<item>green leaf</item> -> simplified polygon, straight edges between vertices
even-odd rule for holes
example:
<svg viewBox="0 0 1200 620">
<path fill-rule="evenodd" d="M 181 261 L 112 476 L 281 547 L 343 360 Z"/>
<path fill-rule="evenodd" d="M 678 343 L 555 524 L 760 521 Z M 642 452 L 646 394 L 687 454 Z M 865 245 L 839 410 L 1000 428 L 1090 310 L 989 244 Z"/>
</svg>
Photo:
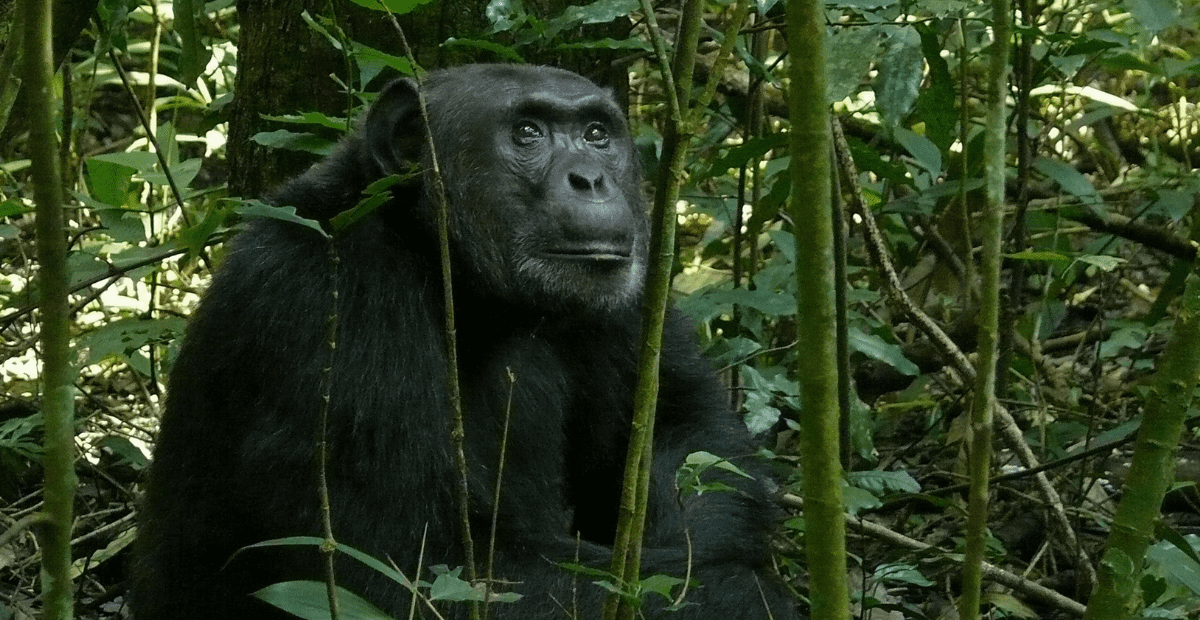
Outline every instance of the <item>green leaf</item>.
<svg viewBox="0 0 1200 620">
<path fill-rule="evenodd" d="M 460 47 L 475 48 L 491 51 L 500 57 L 514 62 L 523 64 L 525 61 L 513 48 L 489 41 L 473 39 L 465 39 L 450 37 L 441 45 L 448 48 Z"/>
<path fill-rule="evenodd" d="M 143 469 L 149 462 L 149 456 L 138 447 L 133 444 L 128 437 L 120 435 L 107 435 L 93 445 L 98 448 L 107 448 L 119 457 L 121 461 L 131 466 L 137 470 Z"/>
<path fill-rule="evenodd" d="M 334 118 L 320 112 L 305 112 L 305 113 L 293 115 L 262 115 L 263 119 L 279 122 L 293 124 L 311 125 L 344 131 L 347 127 L 347 119 L 343 118 Z"/>
<path fill-rule="evenodd" d="M 882 582 L 895 582 L 916 585 L 922 587 L 928 587 L 936 585 L 926 578 L 918 570 L 916 565 L 910 564 L 884 564 L 876 568 L 872 576 L 876 580 Z"/>
<path fill-rule="evenodd" d="M 1126 259 L 1118 257 L 1103 255 L 1084 255 L 1077 256 L 1076 260 L 1086 264 L 1095 266 L 1106 272 L 1111 272 L 1127 261 Z"/>
<path fill-rule="evenodd" d="M 855 94 L 860 88 L 873 60 L 878 56 L 883 33 L 879 28 L 873 27 L 850 27 L 833 29 L 829 36 L 829 50 L 827 58 L 827 97 L 830 102 L 840 101 Z"/>
<path fill-rule="evenodd" d="M 469 601 L 484 601 L 483 591 L 475 589 L 470 583 L 460 579 L 462 566 L 452 570 L 443 565 L 430 567 L 437 576 L 430 587 L 429 595 L 430 599 L 456 602 Z"/>
<path fill-rule="evenodd" d="M 873 359 L 886 363 L 901 373 L 908 376 L 916 376 L 921 372 L 916 365 L 905 357 L 899 346 L 888 343 L 876 335 L 866 333 L 858 329 L 848 329 L 849 343 L 851 350 L 862 353 Z"/>
<path fill-rule="evenodd" d="M 1060 262 L 1071 261 L 1070 257 L 1059 253 L 1047 251 L 1022 251 L 1022 252 L 1002 254 L 1006 258 L 1020 260 L 1025 260 L 1051 262 Z"/>
<path fill-rule="evenodd" d="M 1071 166 L 1061 161 L 1042 157 L 1035 159 L 1034 165 L 1036 169 L 1059 185 L 1062 189 L 1079 198 L 1086 204 L 1101 204 L 1102 200 L 1088 179 Z"/>
<path fill-rule="evenodd" d="M 1154 34 L 1165 28 L 1179 23 L 1180 15 L 1179 8 L 1174 0 L 1126 0 L 1124 4 L 1128 8 L 1135 18 L 1149 33 Z"/>
<path fill-rule="evenodd" d="M 701 480 L 705 473 L 712 469 L 717 469 L 753 480 L 753 477 L 723 458 L 704 451 L 692 453 L 688 455 L 676 474 L 676 487 L 681 493 L 686 492 L 702 495 L 707 492 L 731 492 L 736 490 L 732 486 L 720 480 Z"/>
<path fill-rule="evenodd" d="M 134 351 L 147 345 L 171 342 L 183 334 L 187 322 L 180 318 L 156 319 L 139 319 L 127 318 L 106 324 L 80 338 L 78 344 L 80 349 L 87 350 L 83 365 L 91 365 L 112 357 L 126 357 Z"/>
<path fill-rule="evenodd" d="M 693 466 L 699 470 L 702 469 L 716 468 L 750 479 L 754 478 L 730 462 L 726 459 L 705 451 L 698 451 L 689 454 L 685 459 L 685 464 Z"/>
<path fill-rule="evenodd" d="M 125 166 L 132 168 L 141 173 L 154 172 L 158 169 L 158 157 L 153 153 L 145 151 L 131 151 L 129 152 L 108 153 L 94 156 L 88 159 L 89 163 L 94 160 L 100 162 L 108 162 Z"/>
<path fill-rule="evenodd" d="M 652 592 L 658 594 L 668 601 L 673 600 L 672 591 L 674 588 L 684 583 L 683 579 L 662 574 L 655 574 L 640 580 L 641 589 L 645 592 Z"/>
<path fill-rule="evenodd" d="M 254 142 L 268 147 L 307 152 L 322 156 L 326 156 L 332 152 L 335 143 L 307 132 L 293 132 L 285 130 L 277 130 L 269 132 L 260 132 L 251 137 Z"/>
<path fill-rule="evenodd" d="M 581 25 L 608 23 L 620 18 L 625 18 L 640 9 L 640 2 L 636 0 L 599 0 L 589 4 L 578 6 L 569 6 L 558 15 L 546 20 L 543 36 L 548 39 L 554 38 L 562 31 L 576 28 Z"/>
<path fill-rule="evenodd" d="M 855 516 L 865 510 L 869 510 L 881 507 L 882 503 L 877 496 L 864 489 L 852 486 L 848 486 L 843 489 L 843 504 L 846 512 Z"/>
<path fill-rule="evenodd" d="M 389 67 L 403 75 L 410 76 L 415 75 L 415 71 L 407 58 L 386 53 L 371 47 L 355 42 L 352 53 L 358 62 L 360 71 L 360 78 L 363 84 L 369 83 L 374 76 L 378 74 L 383 67 Z"/>
<path fill-rule="evenodd" d="M 1164 542 L 1172 545 L 1191 559 L 1192 563 L 1200 567 L 1200 538 L 1193 534 L 1185 537 L 1165 522 L 1161 521 L 1157 521 L 1155 525 L 1155 535 Z M 1195 482 L 1188 482 L 1187 485 L 1192 486 Z M 1200 589 L 1196 592 L 1200 593 Z"/>
<path fill-rule="evenodd" d="M 97 157 L 92 157 L 87 160 L 85 165 L 87 172 L 86 178 L 89 194 L 96 200 L 107 205 L 116 206 L 124 206 L 133 175 L 137 171 L 134 167 L 121 163 L 110 161 Z"/>
<path fill-rule="evenodd" d="M 197 25 L 198 18 L 205 10 L 203 0 L 174 0 L 174 29 L 179 35 L 182 42 L 182 47 L 179 63 L 179 68 L 181 80 L 185 85 L 194 86 L 197 78 L 202 74 L 212 56 L 211 52 L 201 41 Z"/>
<path fill-rule="evenodd" d="M 852 485 L 869 491 L 878 496 L 884 496 L 897 493 L 918 493 L 921 489 L 920 485 L 907 471 L 901 470 L 897 471 L 867 470 L 865 471 L 851 472 L 846 474 L 847 481 Z"/>
<path fill-rule="evenodd" d="M 21 457 L 33 460 L 41 458 L 43 449 L 38 436 L 44 428 L 44 417 L 40 412 L 28 416 L 13 418 L 0 423 L 0 449 L 9 451 Z"/>
<path fill-rule="evenodd" d="M 255 592 L 252 595 L 282 610 L 306 620 L 328 620 L 330 616 L 326 583 L 316 581 L 288 581 L 270 585 Z M 390 616 L 370 603 L 343 588 L 338 587 L 338 605 L 340 617 L 345 620 L 393 620 Z"/>
<path fill-rule="evenodd" d="M 367 8 L 380 11 L 388 11 L 397 15 L 403 15 L 411 12 L 420 6 L 430 2 L 433 0 L 350 0 L 354 3 Z"/>
<path fill-rule="evenodd" d="M 554 49 L 562 51 L 569 50 L 590 50 L 594 49 L 617 50 L 652 51 L 652 46 L 643 39 L 639 37 L 631 37 L 623 40 L 617 40 L 610 38 L 605 38 L 571 43 L 567 43 L 555 46 Z"/>
<path fill-rule="evenodd" d="M 774 150 L 787 145 L 789 136 L 785 133 L 777 133 L 753 139 L 730 149 L 727 153 L 713 162 L 709 169 L 708 176 L 715 178 L 725 175 L 729 170 L 736 170 L 746 165 L 752 160 L 760 158 Z"/>
<path fill-rule="evenodd" d="M 135 210 L 112 206 L 96 200 L 84 194 L 77 192 L 70 192 L 78 201 L 92 210 L 99 218 L 105 235 L 114 240 L 130 243 L 140 243 L 147 240 L 147 236 L 141 213 Z"/>
<path fill-rule="evenodd" d="M 225 205 L 219 205 L 208 210 L 202 221 L 181 231 L 178 238 L 181 243 L 188 248 L 188 261 L 198 256 L 216 230 L 223 225 L 230 211 Z"/>
<path fill-rule="evenodd" d="M 897 127 L 894 131 L 895 138 L 914 158 L 917 164 L 930 173 L 932 177 L 936 178 L 942 174 L 942 160 L 941 153 L 936 145 L 927 138 L 902 127 Z"/>
<path fill-rule="evenodd" d="M 271 205 L 258 200 L 246 199 L 227 199 L 228 204 L 232 204 L 235 212 L 247 217 L 265 217 L 298 224 L 314 230 L 324 237 L 329 236 L 317 221 L 297 216 L 295 207 Z"/>
<path fill-rule="evenodd" d="M 395 569 L 379 560 L 353 547 L 338 542 L 336 546 L 337 551 L 343 553 L 378 572 L 411 591 L 415 591 L 416 587 L 409 579 Z M 246 549 L 265 548 L 284 546 L 309 546 L 320 547 L 324 545 L 324 539 L 311 536 L 295 536 L 264 541 L 246 546 L 240 549 L 235 553 L 240 553 Z"/>
<path fill-rule="evenodd" d="M 20 215 L 33 212 L 34 208 L 25 206 L 20 202 L 13 199 L 0 202 L 0 218 L 4 218 L 16 215 Z"/>
<path fill-rule="evenodd" d="M 782 412 L 771 404 L 773 399 L 771 394 L 757 391 L 748 391 L 745 396 L 743 407 L 746 413 L 742 420 L 752 435 L 763 433 L 773 428 L 782 416 Z"/>
<path fill-rule="evenodd" d="M 491 34 L 513 30 L 527 21 L 527 15 L 522 4 L 521 0 L 490 0 L 485 9 L 485 15 L 492 25 Z"/>
<path fill-rule="evenodd" d="M 376 209 L 388 201 L 392 197 L 390 192 L 384 191 L 363 199 L 352 208 L 342 212 L 335 216 L 330 220 L 331 227 L 335 233 L 341 232 L 349 228 L 366 217 Z"/>
<path fill-rule="evenodd" d="M 393 174 L 373 182 L 362 192 L 367 195 L 352 208 L 342 212 L 332 218 L 329 223 L 335 233 L 342 232 L 369 215 L 376 209 L 386 203 L 392 195 L 389 188 L 399 183 L 418 177 L 421 172 L 415 171 L 405 174 Z"/>
<path fill-rule="evenodd" d="M 958 121 L 958 99 L 954 86 L 955 82 L 949 71 L 946 59 L 941 56 L 942 49 L 937 30 L 928 25 L 918 23 L 916 27 L 921 37 L 923 54 L 929 67 L 929 86 L 921 89 L 916 105 L 921 118 L 925 124 L 925 134 L 937 147 L 942 152 L 947 152 L 956 138 L 955 131 Z"/>
<path fill-rule="evenodd" d="M 918 91 L 924 77 L 923 70 L 924 59 L 922 54 L 920 36 L 912 26 L 904 26 L 897 29 L 884 42 L 884 51 L 877 62 L 878 74 L 874 86 L 876 108 L 889 132 L 898 127 L 912 108 L 918 96 Z"/>
<path fill-rule="evenodd" d="M 163 186 L 169 185 L 167 177 L 162 171 L 158 157 L 154 153 L 143 151 L 102 154 L 89 158 L 89 167 L 93 160 L 100 162 L 106 162 L 134 168 L 145 182 Z M 199 171 L 202 163 L 201 158 L 194 158 L 170 166 L 170 172 L 175 182 L 181 189 L 188 187 Z M 120 206 L 118 202 L 115 206 Z"/>
</svg>

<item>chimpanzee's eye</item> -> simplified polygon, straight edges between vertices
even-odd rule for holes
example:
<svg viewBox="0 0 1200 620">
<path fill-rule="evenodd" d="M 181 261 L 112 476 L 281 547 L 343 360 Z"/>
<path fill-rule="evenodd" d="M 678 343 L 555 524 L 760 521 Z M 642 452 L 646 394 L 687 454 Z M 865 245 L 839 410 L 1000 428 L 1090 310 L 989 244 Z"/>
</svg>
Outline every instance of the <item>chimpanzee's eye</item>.
<svg viewBox="0 0 1200 620">
<path fill-rule="evenodd" d="M 513 126 L 512 136 L 515 143 L 521 146 L 529 146 L 544 136 L 542 129 L 536 124 L 531 121 L 522 121 Z"/>
<path fill-rule="evenodd" d="M 602 147 L 608 146 L 609 142 L 609 135 L 607 130 L 602 124 L 594 123 L 587 127 L 584 133 L 584 139 L 595 146 Z"/>
</svg>

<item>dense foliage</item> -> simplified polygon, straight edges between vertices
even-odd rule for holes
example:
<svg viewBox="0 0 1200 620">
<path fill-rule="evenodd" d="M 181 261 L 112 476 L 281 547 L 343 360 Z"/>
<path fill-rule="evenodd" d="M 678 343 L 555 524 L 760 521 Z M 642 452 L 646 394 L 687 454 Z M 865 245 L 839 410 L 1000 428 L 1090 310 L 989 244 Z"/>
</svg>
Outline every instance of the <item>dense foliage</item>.
<svg viewBox="0 0 1200 620">
<path fill-rule="evenodd" d="M 1196 257 L 1200 200 L 1200 7 L 1175 0 L 1015 1 L 999 366 L 996 398 L 1017 424 L 997 431 L 984 601 L 993 617 L 1076 617 L 1091 590 L 1158 361 L 1180 310 L 1179 299 Z M 140 473 L 147 466 L 166 376 L 187 317 L 242 216 L 266 212 L 262 203 L 228 195 L 226 141 L 241 27 L 232 1 L 103 0 L 57 74 L 63 107 L 48 111 L 14 106 L 13 17 L 5 25 L 0 118 L 0 507 L 5 529 L 40 508 L 41 494 L 37 292 L 27 118 L 51 113 L 62 132 L 76 348 L 81 367 L 76 403 L 79 488 L 74 543 L 79 616 L 118 617 Z M 856 169 L 839 158 L 847 337 L 844 459 L 850 529 L 851 583 L 856 609 L 875 618 L 953 618 L 965 511 L 966 434 L 972 383 L 955 361 L 976 349 L 978 213 L 983 204 L 983 92 L 990 35 L 987 2 L 844 0 L 829 4 L 828 97 Z M 796 339 L 795 242 L 784 206 L 790 194 L 786 63 L 783 5 L 759 0 L 726 65 L 715 61 L 733 5 L 708 2 L 696 80 L 717 89 L 687 159 L 673 284 L 679 306 L 700 324 L 707 352 L 729 380 L 731 402 L 765 442 L 787 485 L 782 501 L 791 511 L 778 545 L 781 572 L 802 596 L 808 586 L 801 560 L 806 525 L 792 492 L 803 478 L 796 459 L 798 392 L 794 360 L 807 351 Z M 636 0 L 606 0 L 545 13 L 515 0 L 488 2 L 489 34 L 445 43 L 485 61 L 515 61 L 559 51 L 615 50 L 628 70 L 630 108 L 646 168 L 658 166 L 666 108 L 646 21 Z M 1163 505 L 1139 584 L 1146 617 L 1189 618 L 1200 612 L 1200 414 L 1188 409 L 1174 484 Z M 398 50 L 381 50 L 350 39 L 331 15 L 304 15 L 309 26 L 343 54 L 354 78 L 341 85 L 353 107 L 345 118 L 317 112 L 271 117 L 275 129 L 253 136 L 256 144 L 317 155 L 326 153 L 385 78 L 412 70 Z M 36 611 L 38 550 L 27 531 L 0 538 L 0 610 Z M 581 24 L 632 23 L 627 38 L 581 39 Z M 679 12 L 664 2 L 657 21 L 669 31 Z M 1037 480 L 1024 453 L 1044 464 Z"/>
</svg>

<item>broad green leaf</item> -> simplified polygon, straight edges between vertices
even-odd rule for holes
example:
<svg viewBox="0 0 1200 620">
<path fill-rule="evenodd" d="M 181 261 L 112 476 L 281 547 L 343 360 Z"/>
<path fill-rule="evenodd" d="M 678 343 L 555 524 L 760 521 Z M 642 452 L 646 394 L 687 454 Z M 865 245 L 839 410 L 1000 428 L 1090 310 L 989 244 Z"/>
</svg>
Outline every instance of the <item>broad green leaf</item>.
<svg viewBox="0 0 1200 620">
<path fill-rule="evenodd" d="M 1035 160 L 1034 165 L 1036 169 L 1059 185 L 1062 189 L 1079 198 L 1086 204 L 1100 204 L 1102 200 L 1088 179 L 1074 168 L 1067 164 L 1058 160 L 1040 157 Z"/>
<path fill-rule="evenodd" d="M 554 47 L 555 50 L 602 49 L 613 50 L 631 50 L 652 51 L 652 46 L 643 39 L 639 37 L 631 37 L 623 40 L 617 40 L 610 38 L 605 38 L 593 40 L 562 44 Z"/>
<path fill-rule="evenodd" d="M 1024 252 L 1002 254 L 1006 258 L 1024 260 L 1052 262 L 1066 262 L 1072 260 L 1068 256 L 1054 252 L 1046 251 L 1022 251 Z"/>
<path fill-rule="evenodd" d="M 925 125 L 924 135 L 932 141 L 941 152 L 947 152 L 956 138 L 955 132 L 958 122 L 958 98 L 954 87 L 955 82 L 949 71 L 946 59 L 941 56 L 942 49 L 939 31 L 929 25 L 916 25 L 921 37 L 923 54 L 929 69 L 929 85 L 921 90 L 916 104 L 921 119 Z"/>
<path fill-rule="evenodd" d="M 127 152 L 103 154 L 92 157 L 88 161 L 106 162 L 134 168 L 144 181 L 157 185 L 164 186 L 168 185 L 167 175 L 162 172 L 158 156 L 153 153 L 144 151 Z M 202 163 L 202 159 L 194 158 L 174 164 L 170 168 L 171 175 L 177 186 L 182 189 L 188 187 L 199 171 Z"/>
<path fill-rule="evenodd" d="M 1128 261 L 1123 258 L 1104 255 L 1083 255 L 1077 256 L 1076 260 L 1083 263 L 1095 266 L 1106 272 L 1110 272 Z"/>
<path fill-rule="evenodd" d="M 83 365 L 91 365 L 113 356 L 127 356 L 135 350 L 150 344 L 157 344 L 172 341 L 183 334 L 186 322 L 183 318 L 151 319 L 140 319 L 128 318 L 105 324 L 80 338 L 78 344 L 80 349 L 87 350 Z"/>
<path fill-rule="evenodd" d="M 263 119 L 279 122 L 293 124 L 313 125 L 338 130 L 346 130 L 348 121 L 344 118 L 335 118 L 319 112 L 306 112 L 301 114 L 289 115 L 262 115 Z"/>
<path fill-rule="evenodd" d="M 326 583 L 316 581 L 288 581 L 270 585 L 255 592 L 252 595 L 280 609 L 306 620 L 328 620 L 330 616 Z M 340 617 L 344 620 L 393 620 L 390 616 L 362 598 L 338 586 L 338 606 Z"/>
<path fill-rule="evenodd" d="M 1138 22 L 1152 34 L 1156 33 L 1168 27 L 1179 23 L 1180 17 L 1179 9 L 1175 0 L 1125 0 L 1125 5 L 1130 11 Z"/>
<path fill-rule="evenodd" d="M 182 48 L 179 61 L 179 69 L 183 83 L 190 86 L 194 86 L 196 80 L 205 69 L 212 55 L 211 51 L 207 48 L 201 40 L 197 25 L 197 17 L 203 13 L 205 9 L 203 0 L 174 0 L 173 8 L 174 16 L 173 25 L 182 42 Z"/>
<path fill-rule="evenodd" d="M 936 145 L 926 137 L 917 134 L 902 127 L 897 127 L 894 134 L 895 138 L 914 158 L 917 164 L 928 172 L 935 178 L 942 174 L 942 160 L 941 153 Z"/>
<path fill-rule="evenodd" d="M 558 15 L 546 20 L 543 36 L 548 39 L 555 38 L 561 31 L 573 29 L 581 25 L 607 23 L 619 18 L 626 18 L 640 9 L 640 0 L 599 0 L 589 4 L 578 6 L 569 6 Z"/>
<path fill-rule="evenodd" d="M 905 583 L 925 587 L 936 585 L 926 578 L 919 571 L 916 565 L 904 563 L 905 564 L 884 564 L 876 568 L 872 575 L 874 579 L 883 582 L 894 582 Z"/>
<path fill-rule="evenodd" d="M 895 30 L 884 42 L 884 50 L 877 63 L 878 73 L 874 86 L 876 107 L 889 132 L 899 126 L 910 111 L 918 96 L 918 90 L 924 78 L 924 62 L 919 34 L 910 26 L 903 26 Z"/>
<path fill-rule="evenodd" d="M 683 579 L 662 574 L 655 574 L 640 580 L 640 585 L 643 592 L 650 592 L 658 594 L 668 601 L 673 600 L 672 591 L 675 587 L 684 583 Z"/>
<path fill-rule="evenodd" d="M 865 489 L 879 496 L 898 493 L 918 493 L 921 489 L 920 484 L 906 471 L 902 470 L 896 471 L 868 470 L 864 471 L 850 472 L 846 474 L 847 481 L 852 485 Z"/>
<path fill-rule="evenodd" d="M 136 540 L 137 527 L 131 527 L 118 535 L 103 548 L 85 555 L 75 560 L 72 564 L 70 571 L 71 579 L 77 579 L 86 572 L 94 571 L 103 563 L 119 555 L 121 551 L 128 547 Z"/>
<path fill-rule="evenodd" d="M 833 29 L 829 36 L 829 52 L 827 58 L 827 97 L 830 102 L 837 102 L 851 96 L 859 90 L 873 60 L 878 56 L 883 35 L 879 27 L 848 27 Z"/>
<path fill-rule="evenodd" d="M 331 227 L 335 233 L 343 231 L 360 221 L 386 202 L 391 198 L 391 192 L 384 191 L 367 197 L 362 200 L 351 209 L 341 212 L 330 220 Z"/>
<path fill-rule="evenodd" d="M 153 153 L 145 151 L 130 151 L 128 152 L 108 153 L 94 156 L 88 159 L 89 165 L 91 161 L 106 162 L 126 166 L 134 169 L 141 173 L 156 172 L 159 162 L 158 157 Z"/>
<path fill-rule="evenodd" d="M 724 155 L 716 160 L 710 167 L 708 175 L 713 178 L 725 175 L 728 171 L 739 169 L 750 161 L 761 157 L 774 150 L 787 145 L 789 136 L 785 133 L 778 133 L 752 139 L 732 148 Z"/>
<path fill-rule="evenodd" d="M 706 469 L 714 467 L 745 478 L 752 479 L 753 477 L 736 466 L 726 459 L 705 451 L 698 451 L 688 454 L 685 458 L 685 464 L 696 467 L 700 470 Z"/>
<path fill-rule="evenodd" d="M 525 63 L 525 61 L 516 50 L 510 47 L 489 41 L 474 39 L 466 39 L 450 37 L 442 45 L 449 48 L 458 47 L 471 47 L 486 50 L 494 53 L 500 57 L 518 63 Z"/>
<path fill-rule="evenodd" d="M 11 174 L 14 173 L 19 172 L 31 166 L 31 160 L 27 159 L 18 159 L 1 163 L 0 164 L 0 170 Z"/>
<path fill-rule="evenodd" d="M 189 187 L 192 181 L 199 172 L 203 161 L 199 158 L 192 158 L 170 166 L 171 179 L 181 191 Z M 149 183 L 161 186 L 169 186 L 169 180 L 167 175 L 157 170 L 147 172 L 143 172 L 142 177 Z"/>
<path fill-rule="evenodd" d="M 411 12 L 420 6 L 430 2 L 433 0 L 350 0 L 354 3 L 367 8 L 382 11 L 387 11 L 397 15 L 403 15 Z"/>
<path fill-rule="evenodd" d="M 775 426 L 782 416 L 782 411 L 770 404 L 773 400 L 771 394 L 757 391 L 751 391 L 746 393 L 743 405 L 745 412 L 743 421 L 750 433 L 756 435 L 766 432 Z"/>
<path fill-rule="evenodd" d="M 339 552 L 343 553 L 382 574 L 411 591 L 416 589 L 409 579 L 390 566 L 375 558 L 355 548 L 339 542 L 336 547 Z M 247 549 L 264 548 L 286 546 L 308 546 L 319 547 L 324 544 L 324 539 L 311 536 L 294 536 L 277 539 L 273 539 L 249 545 L 238 550 L 237 554 Z"/>
<path fill-rule="evenodd" d="M 834 3 L 835 6 L 858 9 L 878 9 L 888 7 L 897 4 L 900 0 L 840 0 Z"/>
<path fill-rule="evenodd" d="M 1163 542 L 1173 546 L 1181 552 L 1189 557 L 1194 564 L 1200 565 L 1200 536 L 1193 534 L 1185 536 L 1163 521 L 1155 523 L 1155 535 Z M 1186 486 L 1194 486 L 1194 481 L 1181 483 Z"/>
<path fill-rule="evenodd" d="M 71 195 L 94 212 L 99 218 L 105 235 L 114 240 L 130 243 L 140 243 L 147 240 L 146 232 L 141 213 L 132 209 L 112 206 L 94 199 L 85 194 L 72 191 Z"/>
<path fill-rule="evenodd" d="M 415 75 L 415 71 L 407 58 L 387 53 L 360 43 L 353 43 L 353 55 L 358 61 L 361 74 L 360 78 L 363 84 L 369 83 L 384 67 L 389 67 L 403 75 L 410 76 Z"/>
<path fill-rule="evenodd" d="M 270 148 L 277 148 L 307 152 L 322 156 L 326 156 L 332 152 L 335 143 L 307 132 L 293 132 L 285 130 L 277 130 L 269 132 L 260 132 L 251 137 L 254 142 Z"/>
<path fill-rule="evenodd" d="M 87 173 L 86 178 L 89 194 L 96 200 L 110 206 L 124 206 L 133 175 L 137 171 L 134 167 L 121 163 L 110 161 L 97 157 L 91 157 L 85 163 Z"/>
<path fill-rule="evenodd" d="M 431 567 L 431 569 L 437 576 L 430 587 L 429 594 L 430 599 L 456 602 L 467 601 L 480 601 L 484 599 L 483 592 L 475 588 L 469 583 L 459 577 L 462 570 L 461 566 L 452 570 L 443 565 Z"/>
<path fill-rule="evenodd" d="M 17 200 L 13 199 L 0 202 L 0 218 L 4 218 L 16 215 L 33 212 L 35 208 L 27 207 Z"/>
<path fill-rule="evenodd" d="M 225 205 L 219 205 L 208 210 L 202 220 L 198 223 L 186 228 L 180 232 L 178 238 L 181 243 L 188 248 L 188 260 L 194 259 L 206 245 L 210 238 L 225 221 L 230 211 Z"/>
<path fill-rule="evenodd" d="M 886 363 L 904 375 L 913 376 L 918 375 L 920 371 L 918 367 L 904 356 L 902 350 L 896 345 L 888 343 L 874 334 L 869 334 L 857 329 L 848 329 L 849 343 L 851 350 L 862 353 L 873 359 Z"/>
<path fill-rule="evenodd" d="M 324 237 L 329 237 L 317 221 L 305 218 L 297 215 L 295 207 L 271 205 L 257 200 L 226 199 L 228 203 L 233 205 L 234 211 L 244 216 L 249 217 L 257 216 L 270 218 L 302 225 L 315 231 Z"/>
<path fill-rule="evenodd" d="M 139 470 L 149 464 L 149 454 L 134 444 L 128 437 L 121 435 L 107 435 L 93 445 L 98 448 L 106 448 L 119 457 L 121 461 Z"/>
<path fill-rule="evenodd" d="M 43 453 L 40 436 L 44 428 L 44 417 L 40 412 L 31 415 L 13 418 L 0 423 L 0 450 L 8 451 L 27 459 L 34 460 L 40 459 Z"/>
<path fill-rule="evenodd" d="M 845 511 L 850 514 L 856 515 L 863 511 L 878 508 L 882 506 L 882 502 L 872 493 L 864 489 L 853 486 L 848 486 L 843 488 L 843 503 Z"/>
</svg>

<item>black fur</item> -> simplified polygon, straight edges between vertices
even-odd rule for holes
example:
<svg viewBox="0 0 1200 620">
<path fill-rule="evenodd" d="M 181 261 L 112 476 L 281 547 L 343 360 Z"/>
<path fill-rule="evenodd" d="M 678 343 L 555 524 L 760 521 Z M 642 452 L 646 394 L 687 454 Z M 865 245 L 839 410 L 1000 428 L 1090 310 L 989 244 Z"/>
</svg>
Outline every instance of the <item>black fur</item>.
<svg viewBox="0 0 1200 620">
<path fill-rule="evenodd" d="M 525 596 L 516 604 L 492 604 L 492 618 L 596 618 L 605 593 L 599 588 L 555 565 L 573 559 L 605 568 L 614 531 L 636 374 L 641 288 L 648 230 L 636 157 L 621 111 L 607 92 L 570 72 L 541 67 L 480 65 L 430 73 L 423 88 L 450 201 L 459 350 L 476 558 L 485 558 L 502 427 L 511 390 L 511 424 L 499 511 L 497 575 Z M 325 322 L 331 300 L 327 243 L 311 230 L 274 220 L 259 220 L 238 237 L 192 321 L 170 378 L 170 391 L 143 508 L 132 602 L 137 620 L 270 618 L 275 612 L 246 593 L 280 580 L 322 579 L 315 547 L 235 550 L 267 539 L 320 533 L 313 455 L 323 369 L 329 358 Z M 446 380 L 441 273 L 427 182 L 412 182 L 395 190 L 394 199 L 338 238 L 338 343 L 332 373 L 328 470 L 334 528 L 338 540 L 398 566 L 413 578 L 422 544 L 425 565 L 462 565 Z M 665 333 L 644 572 L 684 575 L 688 560 L 685 527 L 691 538 L 692 605 L 672 614 L 648 609 L 649 616 L 680 619 L 755 620 L 797 618 L 792 604 L 770 574 L 768 542 L 775 514 L 764 482 L 730 478 L 737 491 L 676 500 L 675 473 L 688 453 L 703 450 L 727 457 L 764 479 L 745 426 L 725 408 L 723 391 L 691 340 L 689 327 L 672 313 Z M 413 84 L 402 80 L 385 88 L 363 124 L 332 156 L 286 186 L 271 201 L 324 220 L 357 204 L 367 183 L 428 158 Z M 338 560 L 338 583 L 399 618 L 408 617 L 409 592 L 351 560 Z M 446 606 L 446 617 L 464 617 L 462 604 Z"/>
</svg>

